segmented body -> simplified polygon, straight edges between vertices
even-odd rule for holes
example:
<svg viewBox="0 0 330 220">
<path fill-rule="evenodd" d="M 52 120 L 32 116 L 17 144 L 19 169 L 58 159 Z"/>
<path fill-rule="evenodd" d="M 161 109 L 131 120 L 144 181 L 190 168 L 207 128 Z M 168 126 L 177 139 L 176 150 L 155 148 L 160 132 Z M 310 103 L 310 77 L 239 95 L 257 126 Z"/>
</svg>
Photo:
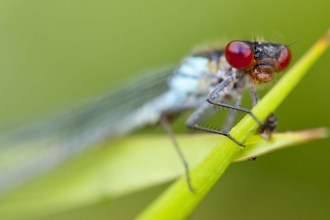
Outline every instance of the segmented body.
<svg viewBox="0 0 330 220">
<path fill-rule="evenodd" d="M 37 175 L 50 169 L 72 156 L 101 141 L 128 134 L 144 126 L 156 124 L 163 115 L 168 115 L 192 108 L 199 107 L 196 111 L 188 120 L 187 125 L 194 128 L 199 116 L 212 106 L 206 102 L 208 95 L 216 103 L 225 103 L 234 97 L 234 105 L 239 106 L 241 98 L 241 94 L 247 77 L 254 83 L 261 79 L 252 77 L 259 77 L 254 70 L 247 74 L 245 69 L 237 69 L 228 63 L 222 50 L 209 50 L 196 53 L 186 58 L 174 72 L 169 67 L 159 71 L 152 72 L 116 91 L 108 94 L 87 104 L 77 107 L 53 117 L 18 129 L 0 136 L 0 193 L 5 191 L 32 178 Z M 279 51 L 280 45 L 272 44 L 259 45 L 266 47 L 267 51 Z M 268 56 L 273 59 L 275 54 L 266 54 L 267 63 L 258 62 L 259 67 L 267 70 Z M 231 127 L 234 120 L 230 119 L 226 126 L 225 131 Z M 250 47 L 255 47 L 255 51 L 261 50 L 256 43 Z M 263 59 L 264 53 L 256 53 Z M 263 72 L 264 80 L 267 73 Z"/>
<path fill-rule="evenodd" d="M 162 113 L 166 112 L 170 114 L 185 109 L 195 107 L 201 104 L 209 93 L 213 78 L 208 66 L 210 59 L 199 56 L 192 56 L 185 59 L 179 67 L 173 72 L 173 68 L 167 68 L 140 78 L 136 81 L 115 92 L 53 117 L 6 133 L 0 136 L 0 192 L 10 188 L 29 179 L 42 172 L 46 171 L 62 162 L 68 158 L 97 143 L 115 137 L 125 135 L 147 125 L 152 125 L 158 122 Z"/>
</svg>

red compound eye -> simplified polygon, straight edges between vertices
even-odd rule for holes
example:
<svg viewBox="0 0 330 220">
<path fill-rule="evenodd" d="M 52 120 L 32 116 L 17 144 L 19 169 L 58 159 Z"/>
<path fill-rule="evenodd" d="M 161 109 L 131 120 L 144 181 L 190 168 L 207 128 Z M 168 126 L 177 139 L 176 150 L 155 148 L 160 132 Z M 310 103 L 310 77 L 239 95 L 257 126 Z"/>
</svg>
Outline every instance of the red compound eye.
<svg viewBox="0 0 330 220">
<path fill-rule="evenodd" d="M 243 69 L 249 66 L 253 60 L 254 56 L 253 52 L 251 47 L 245 43 L 240 41 L 233 41 L 229 43 L 228 43 L 225 49 L 225 56 L 227 60 L 228 63 L 233 67 L 239 69 Z"/>
<path fill-rule="evenodd" d="M 280 54 L 278 60 L 278 69 L 279 71 L 283 70 L 289 65 L 291 58 L 291 53 L 289 49 L 290 48 L 285 47 L 280 50 Z"/>
</svg>

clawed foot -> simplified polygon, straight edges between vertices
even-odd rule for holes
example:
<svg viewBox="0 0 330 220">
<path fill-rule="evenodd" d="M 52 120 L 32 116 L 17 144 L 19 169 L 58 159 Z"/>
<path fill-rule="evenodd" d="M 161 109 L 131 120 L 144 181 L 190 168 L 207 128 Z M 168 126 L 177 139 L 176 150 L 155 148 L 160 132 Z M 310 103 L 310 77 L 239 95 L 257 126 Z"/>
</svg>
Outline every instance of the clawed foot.
<svg viewBox="0 0 330 220">
<path fill-rule="evenodd" d="M 258 133 L 259 131 L 261 135 L 265 140 L 270 140 L 271 135 L 274 130 L 276 129 L 277 123 L 277 117 L 272 113 L 266 120 L 258 129 Z"/>
</svg>

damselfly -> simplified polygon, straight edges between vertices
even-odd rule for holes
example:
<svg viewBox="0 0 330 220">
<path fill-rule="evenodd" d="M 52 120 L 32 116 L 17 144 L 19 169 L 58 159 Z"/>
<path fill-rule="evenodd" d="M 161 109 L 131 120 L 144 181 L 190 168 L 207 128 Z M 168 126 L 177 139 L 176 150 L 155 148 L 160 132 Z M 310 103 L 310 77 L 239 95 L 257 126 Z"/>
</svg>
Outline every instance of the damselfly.
<svg viewBox="0 0 330 220">
<path fill-rule="evenodd" d="M 232 41 L 223 49 L 206 49 L 195 53 L 184 59 L 180 66 L 174 70 L 170 68 L 165 68 L 149 73 L 120 89 L 105 95 L 86 104 L 70 110 L 48 119 L 3 134 L 0 138 L 0 191 L 4 192 L 14 186 L 24 182 L 39 174 L 48 170 L 88 147 L 98 142 L 127 134 L 144 126 L 161 122 L 177 150 L 185 166 L 188 185 L 191 189 L 188 172 L 188 166 L 176 142 L 168 120 L 169 116 L 187 109 L 197 108 L 187 120 L 187 124 L 189 128 L 225 135 L 239 145 L 244 146 L 228 133 L 234 122 L 236 112 L 240 111 L 251 115 L 260 125 L 260 133 L 269 134 L 276 125 L 275 115 L 270 116 L 265 124 L 261 123 L 249 110 L 240 106 L 243 91 L 245 86 L 249 86 L 252 104 L 256 105 L 258 101 L 255 85 L 267 83 L 273 79 L 273 74 L 283 70 L 288 66 L 291 56 L 287 46 L 269 42 Z M 235 110 L 230 112 L 223 130 L 213 129 L 203 126 L 199 119 L 211 116 L 210 110 L 215 106 L 219 106 Z"/>
</svg>

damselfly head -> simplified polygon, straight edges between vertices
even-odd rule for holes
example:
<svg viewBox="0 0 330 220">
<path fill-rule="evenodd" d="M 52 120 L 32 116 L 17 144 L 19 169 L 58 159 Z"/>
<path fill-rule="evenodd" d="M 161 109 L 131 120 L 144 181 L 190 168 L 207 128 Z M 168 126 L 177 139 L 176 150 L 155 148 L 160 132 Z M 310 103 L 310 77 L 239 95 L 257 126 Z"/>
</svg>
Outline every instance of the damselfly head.
<svg viewBox="0 0 330 220">
<path fill-rule="evenodd" d="M 262 42 L 238 41 L 231 41 L 226 47 L 224 52 L 228 63 L 234 68 L 244 70 L 245 72 L 251 80 L 253 82 L 257 84 L 266 83 L 273 79 L 273 73 L 281 71 L 285 69 L 289 64 L 291 57 L 291 53 L 288 47 L 281 44 Z"/>
</svg>

